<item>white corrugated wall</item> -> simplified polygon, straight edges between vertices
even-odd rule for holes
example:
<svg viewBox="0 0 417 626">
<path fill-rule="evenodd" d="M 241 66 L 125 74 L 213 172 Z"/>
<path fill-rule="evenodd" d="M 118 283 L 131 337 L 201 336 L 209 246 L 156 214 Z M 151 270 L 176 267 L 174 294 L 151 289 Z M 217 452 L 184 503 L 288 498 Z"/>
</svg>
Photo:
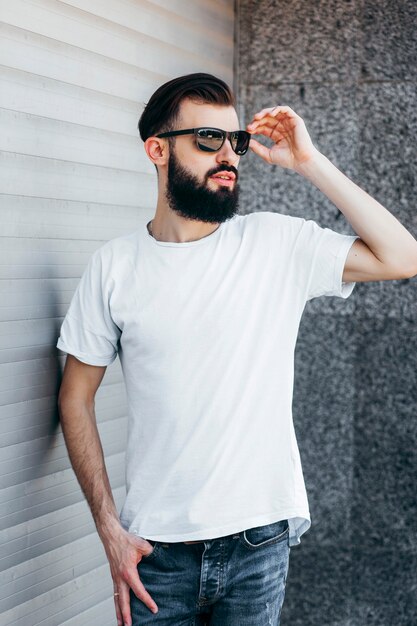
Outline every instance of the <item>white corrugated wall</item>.
<svg viewBox="0 0 417 626">
<path fill-rule="evenodd" d="M 233 51 L 234 1 L 228 0 L 0 0 L 1 43 L 0 138 L 1 169 L 0 206 L 0 474 L 1 485 L 0 528 L 0 624 L 11 626 L 110 626 L 116 623 L 112 594 L 113 587 L 105 554 L 84 497 L 71 469 L 57 415 L 56 398 L 65 356 L 55 348 L 58 331 L 82 272 L 93 251 L 109 239 L 131 232 L 153 217 L 156 200 L 156 173 L 138 138 L 137 123 L 145 102 L 160 84 L 180 74 L 203 71 L 216 74 L 233 86 Z M 124 497 L 124 457 L 126 430 L 126 400 L 120 364 L 118 358 L 108 369 L 97 395 L 96 412 L 109 475 L 119 510 Z"/>
</svg>

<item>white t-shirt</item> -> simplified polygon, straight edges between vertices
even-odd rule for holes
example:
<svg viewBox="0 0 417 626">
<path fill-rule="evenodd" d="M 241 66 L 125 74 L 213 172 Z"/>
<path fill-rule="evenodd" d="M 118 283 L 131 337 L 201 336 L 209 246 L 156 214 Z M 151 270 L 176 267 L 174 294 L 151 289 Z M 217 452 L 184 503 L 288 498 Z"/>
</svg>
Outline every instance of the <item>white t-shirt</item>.
<svg viewBox="0 0 417 626">
<path fill-rule="evenodd" d="M 340 234 L 313 221 L 267 211 L 235 216 L 199 240 L 183 243 L 156 241 L 144 226 L 133 233 L 110 240 L 94 252 L 74 294 L 60 332 L 57 347 L 91 365 L 108 366 L 119 355 L 125 381 L 128 406 L 128 438 L 126 456 L 126 498 L 119 517 L 124 528 L 145 538 L 170 542 L 214 538 L 284 519 L 289 519 L 289 546 L 299 544 L 301 536 L 312 525 L 292 414 L 294 352 L 299 324 L 306 301 L 319 295 L 349 297 L 356 283 L 341 283 L 347 253 L 357 236 Z"/>
</svg>

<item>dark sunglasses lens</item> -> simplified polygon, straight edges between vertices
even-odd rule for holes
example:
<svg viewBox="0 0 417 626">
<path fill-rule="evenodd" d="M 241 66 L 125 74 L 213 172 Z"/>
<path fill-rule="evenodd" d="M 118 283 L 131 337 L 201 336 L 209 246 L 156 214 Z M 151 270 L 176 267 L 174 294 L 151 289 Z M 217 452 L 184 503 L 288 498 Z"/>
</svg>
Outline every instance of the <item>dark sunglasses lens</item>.
<svg viewBox="0 0 417 626">
<path fill-rule="evenodd" d="M 223 141 L 223 133 L 216 129 L 205 128 L 199 130 L 197 134 L 197 143 L 199 148 L 204 151 L 211 152 L 217 151 L 221 148 Z"/>
<path fill-rule="evenodd" d="M 231 139 L 232 147 L 236 154 L 241 155 L 245 154 L 248 150 L 250 138 L 250 134 L 245 131 L 237 131 L 231 134 Z"/>
</svg>

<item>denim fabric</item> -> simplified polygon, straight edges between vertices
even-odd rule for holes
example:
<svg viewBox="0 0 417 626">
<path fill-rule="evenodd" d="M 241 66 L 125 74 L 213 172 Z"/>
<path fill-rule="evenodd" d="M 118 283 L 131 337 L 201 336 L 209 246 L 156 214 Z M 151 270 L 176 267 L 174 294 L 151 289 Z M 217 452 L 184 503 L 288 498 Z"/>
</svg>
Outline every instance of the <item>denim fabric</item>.
<svg viewBox="0 0 417 626">
<path fill-rule="evenodd" d="M 288 519 L 269 524 L 256 527 L 226 536 L 194 543 L 175 542 L 171 543 L 147 540 L 154 545 L 153 551 L 139 562 L 138 571 L 142 582 L 158 606 L 159 612 L 154 614 L 130 591 L 132 626 L 144 626 L 148 624 L 157 624 L 167 626 L 253 626 L 279 626 L 289 564 L 289 532 Z"/>
</svg>

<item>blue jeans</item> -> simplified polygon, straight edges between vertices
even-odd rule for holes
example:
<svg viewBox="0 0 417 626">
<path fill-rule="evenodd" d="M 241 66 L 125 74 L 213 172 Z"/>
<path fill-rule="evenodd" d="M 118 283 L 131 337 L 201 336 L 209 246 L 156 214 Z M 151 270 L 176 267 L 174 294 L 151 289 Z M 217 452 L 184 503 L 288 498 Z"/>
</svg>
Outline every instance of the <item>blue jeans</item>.
<svg viewBox="0 0 417 626">
<path fill-rule="evenodd" d="M 158 613 L 154 614 L 130 591 L 132 626 L 144 626 L 150 624 L 169 626 L 265 626 L 270 625 L 279 626 L 289 564 L 289 533 L 288 520 L 282 520 L 218 538 L 193 542 L 178 542 L 170 543 L 148 540 L 154 547 L 153 551 L 138 563 L 138 571 L 142 582 L 159 608 Z"/>
</svg>

